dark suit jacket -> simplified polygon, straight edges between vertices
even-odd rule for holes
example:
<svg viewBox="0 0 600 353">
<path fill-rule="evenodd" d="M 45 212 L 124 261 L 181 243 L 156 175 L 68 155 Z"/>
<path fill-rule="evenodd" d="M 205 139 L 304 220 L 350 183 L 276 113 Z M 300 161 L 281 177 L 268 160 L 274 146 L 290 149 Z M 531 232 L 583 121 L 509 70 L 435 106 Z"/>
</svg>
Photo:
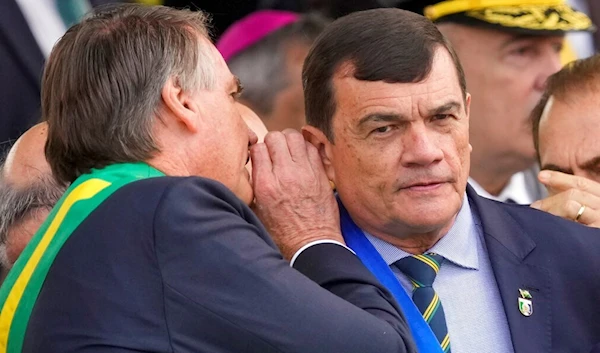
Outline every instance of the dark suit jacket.
<svg viewBox="0 0 600 353">
<path fill-rule="evenodd" d="M 584 226 L 531 208 L 527 206 L 501 203 L 480 197 L 469 187 L 467 191 L 471 206 L 481 218 L 485 241 L 507 317 L 515 353 L 553 352 L 558 353 L 588 353 L 600 339 L 600 230 Z M 532 293 L 533 313 L 530 317 L 522 316 L 518 307 L 519 289 L 527 289 Z"/>
<path fill-rule="evenodd" d="M 43 55 L 20 9 L 15 0 L 0 0 L 0 152 L 7 149 L 10 141 L 17 138 L 30 127 L 40 120 L 40 100 L 41 78 L 44 61 Z M 93 0 L 91 4 L 95 6 L 117 1 L 111 0 Z"/>
<path fill-rule="evenodd" d="M 392 298 L 353 254 L 339 245 L 324 244 L 311 247 L 299 256 L 293 269 L 284 261 L 263 227 L 251 210 L 222 185 L 209 179 L 164 177 L 143 180 L 126 185 L 108 198 L 80 225 L 63 246 L 50 269 L 28 323 L 23 352 L 204 352 L 208 353 L 231 352 L 297 352 L 318 353 L 413 352 L 409 331 Z"/>
</svg>

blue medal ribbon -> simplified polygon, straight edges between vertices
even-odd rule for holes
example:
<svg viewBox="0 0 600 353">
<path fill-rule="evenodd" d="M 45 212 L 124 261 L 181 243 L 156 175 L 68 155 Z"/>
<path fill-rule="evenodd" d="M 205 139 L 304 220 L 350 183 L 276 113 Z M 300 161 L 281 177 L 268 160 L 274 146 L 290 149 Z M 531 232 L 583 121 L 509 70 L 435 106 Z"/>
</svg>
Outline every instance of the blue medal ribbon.
<svg viewBox="0 0 600 353">
<path fill-rule="evenodd" d="M 347 211 L 338 199 L 342 233 L 347 246 L 353 250 L 363 263 L 388 290 L 392 293 L 402 310 L 404 314 L 411 331 L 419 353 L 443 353 L 440 344 L 429 326 L 412 300 L 401 285 L 393 272 L 359 227 L 354 222 L 349 215 Z"/>
</svg>

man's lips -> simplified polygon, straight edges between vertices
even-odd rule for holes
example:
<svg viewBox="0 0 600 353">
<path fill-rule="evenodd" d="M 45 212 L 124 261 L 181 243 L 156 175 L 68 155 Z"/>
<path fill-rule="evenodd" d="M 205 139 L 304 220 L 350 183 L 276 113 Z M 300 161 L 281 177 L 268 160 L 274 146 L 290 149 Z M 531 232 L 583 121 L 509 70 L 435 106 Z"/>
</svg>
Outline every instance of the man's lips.
<svg viewBox="0 0 600 353">
<path fill-rule="evenodd" d="M 427 181 L 417 182 L 411 183 L 401 187 L 400 190 L 426 191 L 435 189 L 445 184 L 449 182 L 446 180 L 433 180 L 431 181 Z"/>
</svg>

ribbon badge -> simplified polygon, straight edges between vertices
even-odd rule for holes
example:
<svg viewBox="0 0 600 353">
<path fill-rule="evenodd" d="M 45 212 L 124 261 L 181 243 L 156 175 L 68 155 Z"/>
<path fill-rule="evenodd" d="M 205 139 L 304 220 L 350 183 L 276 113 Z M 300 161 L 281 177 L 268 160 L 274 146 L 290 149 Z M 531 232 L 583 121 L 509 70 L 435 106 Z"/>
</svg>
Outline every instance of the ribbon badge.
<svg viewBox="0 0 600 353">
<path fill-rule="evenodd" d="M 532 315 L 533 311 L 532 296 L 528 290 L 520 289 L 519 290 L 520 297 L 518 299 L 518 304 L 519 310 L 523 316 L 528 317 Z"/>
</svg>

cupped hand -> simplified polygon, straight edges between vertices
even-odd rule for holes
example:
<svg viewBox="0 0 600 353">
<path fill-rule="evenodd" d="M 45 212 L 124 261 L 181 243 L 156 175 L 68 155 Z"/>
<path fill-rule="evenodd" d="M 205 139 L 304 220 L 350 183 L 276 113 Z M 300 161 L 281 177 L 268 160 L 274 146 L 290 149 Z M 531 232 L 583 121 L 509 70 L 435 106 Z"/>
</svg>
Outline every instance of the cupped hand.
<svg viewBox="0 0 600 353">
<path fill-rule="evenodd" d="M 319 240 L 332 240 L 343 243 L 340 228 L 338 207 L 316 147 L 306 141 L 297 130 L 288 129 L 281 132 L 269 132 L 262 143 L 254 145 L 251 149 L 253 168 L 252 174 L 255 199 L 253 209 L 269 231 L 285 258 L 291 259 L 297 250 L 311 242 Z"/>
</svg>

